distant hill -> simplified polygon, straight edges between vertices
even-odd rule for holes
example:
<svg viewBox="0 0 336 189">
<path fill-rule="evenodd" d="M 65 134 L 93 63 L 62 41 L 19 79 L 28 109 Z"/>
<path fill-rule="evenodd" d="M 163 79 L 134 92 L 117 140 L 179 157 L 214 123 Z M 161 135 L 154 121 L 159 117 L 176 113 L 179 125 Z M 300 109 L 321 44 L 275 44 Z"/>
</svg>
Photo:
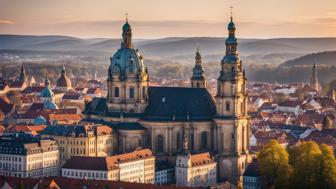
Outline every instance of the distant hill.
<svg viewBox="0 0 336 189">
<path fill-rule="evenodd" d="M 36 45 L 50 42 L 66 40 L 79 40 L 79 38 L 72 37 L 66 36 L 40 36 L 20 35 L 0 35 L 0 49 L 26 49 L 23 47 L 27 46 L 28 47 L 31 45 Z"/>
<path fill-rule="evenodd" d="M 289 60 L 280 65 L 281 67 L 290 66 L 309 65 L 313 65 L 316 60 L 317 65 L 335 65 L 336 67 L 336 51 L 326 51 L 324 52 L 314 53 L 308 54 L 292 60 Z"/>
<path fill-rule="evenodd" d="M 66 51 L 70 53 L 73 51 L 100 51 L 111 54 L 120 47 L 120 39 L 95 38 L 91 39 L 84 39 L 66 36 L 41 36 L 7 35 L 0 35 L 0 49 L 23 50 L 50 51 Z M 146 57 L 165 57 L 188 56 L 193 55 L 197 44 L 200 46 L 203 55 L 223 55 L 225 51 L 225 37 L 170 37 L 168 38 L 146 40 L 135 39 L 134 46 Z M 323 51 L 331 51 L 336 50 L 336 38 L 279 38 L 275 39 L 239 39 L 239 51 L 241 55 L 246 56 L 253 55 L 282 54 L 286 53 L 297 54 L 304 54 Z"/>
</svg>

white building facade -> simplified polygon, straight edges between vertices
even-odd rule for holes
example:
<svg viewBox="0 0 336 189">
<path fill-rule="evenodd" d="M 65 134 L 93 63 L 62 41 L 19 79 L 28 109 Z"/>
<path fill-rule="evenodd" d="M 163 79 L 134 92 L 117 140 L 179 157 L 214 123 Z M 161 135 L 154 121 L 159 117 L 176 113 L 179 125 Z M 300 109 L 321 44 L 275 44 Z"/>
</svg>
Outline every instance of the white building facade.
<svg viewBox="0 0 336 189">
<path fill-rule="evenodd" d="M 0 141 L 0 175 L 6 176 L 10 176 L 26 178 L 37 178 L 51 176 L 59 176 L 59 164 L 60 162 L 59 157 L 60 155 L 57 143 L 52 140 L 28 141 L 23 141 L 11 139 L 4 139 Z"/>
<path fill-rule="evenodd" d="M 209 153 L 204 153 L 192 155 L 187 153 L 183 155 L 178 155 L 176 161 L 175 173 L 176 177 L 176 186 L 201 187 L 206 187 L 217 184 L 217 163 L 211 158 Z"/>
<path fill-rule="evenodd" d="M 154 184 L 155 180 L 155 157 L 149 149 L 144 149 L 142 150 L 137 150 L 133 152 L 113 156 L 105 157 L 73 157 L 62 167 L 61 171 L 61 175 L 64 177 L 80 179 L 107 180 L 130 182 L 145 183 L 149 183 Z"/>
</svg>

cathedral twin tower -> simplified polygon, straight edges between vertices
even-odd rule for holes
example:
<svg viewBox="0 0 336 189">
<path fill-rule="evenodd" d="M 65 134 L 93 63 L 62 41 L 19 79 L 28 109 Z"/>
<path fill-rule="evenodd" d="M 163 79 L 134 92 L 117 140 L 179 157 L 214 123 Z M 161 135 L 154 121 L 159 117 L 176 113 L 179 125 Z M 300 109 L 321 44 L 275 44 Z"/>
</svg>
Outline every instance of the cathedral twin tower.
<svg viewBox="0 0 336 189">
<path fill-rule="evenodd" d="M 237 50 L 238 43 L 235 34 L 236 27 L 231 16 L 228 26 L 228 37 L 225 42 L 226 51 L 221 63 L 221 67 L 217 83 L 217 93 L 214 98 L 207 89 L 207 83 L 199 49 L 197 48 L 194 67 L 192 71 L 191 87 L 149 87 L 149 74 L 142 55 L 133 46 L 131 25 L 126 21 L 122 28 L 122 40 L 120 48 L 110 59 L 107 82 L 108 88 L 107 98 L 96 98 L 87 105 L 84 112 L 88 120 L 108 122 L 117 133 L 118 142 L 116 151 L 122 153 L 142 147 L 150 148 L 159 157 L 171 157 L 183 151 L 183 141 L 188 140 L 188 149 L 193 152 L 209 151 L 213 153 L 218 163 L 219 180 L 229 179 L 234 182 L 240 179 L 247 163 L 251 160 L 248 152 L 250 129 L 248 122 L 247 107 L 246 79 Z"/>
</svg>

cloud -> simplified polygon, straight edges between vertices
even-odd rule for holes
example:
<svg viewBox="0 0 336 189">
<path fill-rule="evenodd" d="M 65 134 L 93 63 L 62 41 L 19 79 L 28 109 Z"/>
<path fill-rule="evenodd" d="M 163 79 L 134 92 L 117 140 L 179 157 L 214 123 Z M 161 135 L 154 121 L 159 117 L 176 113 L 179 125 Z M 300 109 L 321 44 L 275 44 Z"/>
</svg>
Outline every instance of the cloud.
<svg viewBox="0 0 336 189">
<path fill-rule="evenodd" d="M 268 22 L 264 20 L 236 20 L 237 32 L 238 36 L 246 38 L 262 38 L 285 37 L 312 37 L 335 36 L 334 29 L 335 24 L 329 23 L 335 23 L 336 18 L 330 17 L 317 17 L 304 21 L 278 21 Z M 80 20 L 78 21 L 56 21 L 48 23 L 36 23 L 30 24 L 22 23 L 8 24 L 14 22 L 6 22 L 5 26 L 0 24 L 0 33 L 24 34 L 41 35 L 66 35 L 82 37 L 104 37 L 121 38 L 121 28 L 126 20 Z M 228 20 L 213 21 L 205 20 L 129 20 L 134 32 L 133 34 L 135 38 L 159 38 L 163 37 L 204 36 L 221 37 L 227 35 L 227 28 Z"/>
<path fill-rule="evenodd" d="M 336 26 L 336 18 L 334 17 L 324 17 L 322 18 L 318 18 L 314 20 L 315 22 L 325 24 L 335 24 Z"/>
<path fill-rule="evenodd" d="M 0 24 L 6 25 L 10 25 L 14 24 L 14 21 L 2 19 L 0 19 Z"/>
</svg>

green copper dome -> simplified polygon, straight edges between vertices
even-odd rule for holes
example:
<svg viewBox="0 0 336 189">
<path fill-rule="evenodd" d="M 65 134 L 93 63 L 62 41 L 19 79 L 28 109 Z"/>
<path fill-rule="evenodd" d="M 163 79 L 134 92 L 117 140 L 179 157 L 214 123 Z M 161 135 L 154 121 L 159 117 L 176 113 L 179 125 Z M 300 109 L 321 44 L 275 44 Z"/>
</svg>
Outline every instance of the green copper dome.
<svg viewBox="0 0 336 189">
<path fill-rule="evenodd" d="M 51 98 L 54 97 L 54 93 L 52 91 L 49 86 L 50 84 L 50 82 L 47 76 L 45 79 L 45 88 L 41 91 L 40 96 L 41 97 L 47 98 Z"/>
<path fill-rule="evenodd" d="M 44 88 L 41 92 L 40 97 L 50 98 L 54 96 L 54 94 L 49 87 Z"/>
<path fill-rule="evenodd" d="M 235 25 L 233 21 L 233 20 L 232 16 L 228 25 L 228 30 L 235 30 L 236 29 Z"/>
<path fill-rule="evenodd" d="M 125 31 L 130 31 L 131 29 L 131 27 L 129 23 L 127 22 L 123 25 L 122 30 Z"/>
<path fill-rule="evenodd" d="M 48 109 L 58 109 L 58 106 L 53 102 L 48 101 L 44 103 L 44 106 Z"/>
<path fill-rule="evenodd" d="M 132 48 L 121 48 L 112 56 L 111 60 L 110 69 L 112 73 L 112 75 L 120 75 L 121 78 L 125 78 L 128 74 L 136 74 L 140 72 L 144 72 L 145 68 L 142 58 L 138 51 Z"/>
<path fill-rule="evenodd" d="M 109 75 L 109 79 L 111 79 L 115 76 L 122 80 L 126 78 L 133 78 L 138 76 L 145 72 L 146 70 L 144 65 L 142 56 L 139 54 L 138 50 L 133 48 L 132 41 L 132 34 L 131 27 L 127 20 L 125 21 L 127 22 L 123 25 L 122 30 L 122 38 L 121 46 L 115 54 L 110 58 Z"/>
</svg>

